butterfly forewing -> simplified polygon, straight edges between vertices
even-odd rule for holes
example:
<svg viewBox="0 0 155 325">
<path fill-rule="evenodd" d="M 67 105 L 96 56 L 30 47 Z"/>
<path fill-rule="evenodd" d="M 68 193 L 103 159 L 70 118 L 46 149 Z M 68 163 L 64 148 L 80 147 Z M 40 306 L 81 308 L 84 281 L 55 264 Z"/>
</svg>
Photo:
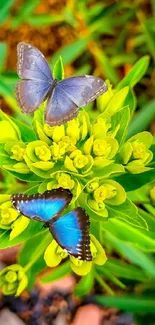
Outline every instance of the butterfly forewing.
<svg viewBox="0 0 155 325">
<path fill-rule="evenodd" d="M 34 80 L 38 79 L 39 80 L 50 82 L 52 81 L 52 75 L 48 64 L 44 56 L 38 49 L 31 45 L 27 43 L 22 42 L 18 44 L 17 49 L 18 62 L 17 65 L 17 72 L 20 78 L 25 79 L 29 79 Z"/>
<path fill-rule="evenodd" d="M 94 100 L 99 96 L 107 91 L 107 86 L 105 82 L 101 79 L 93 76 L 85 75 L 86 76 L 81 76 L 69 78 L 63 80 L 59 82 L 59 86 L 66 94 L 78 107 L 82 107 L 87 105 L 90 102 Z"/>
<path fill-rule="evenodd" d="M 82 208 L 78 207 L 65 215 L 62 217 L 53 218 L 52 222 L 49 223 L 49 227 L 51 232 L 53 236 L 60 246 L 64 249 L 71 255 L 82 260 L 88 261 L 92 261 L 92 257 L 90 249 L 90 241 L 89 228 L 90 224 L 89 221 L 89 217 Z"/>
<path fill-rule="evenodd" d="M 60 215 L 63 211 L 69 204 L 72 198 L 72 195 L 70 191 L 66 189 L 58 188 L 60 189 L 56 189 L 49 191 L 44 192 L 46 193 L 40 194 L 29 195 L 23 194 L 16 194 L 11 196 L 12 206 L 22 214 L 31 219 L 38 220 L 38 221 L 47 222 L 60 212 Z"/>
</svg>

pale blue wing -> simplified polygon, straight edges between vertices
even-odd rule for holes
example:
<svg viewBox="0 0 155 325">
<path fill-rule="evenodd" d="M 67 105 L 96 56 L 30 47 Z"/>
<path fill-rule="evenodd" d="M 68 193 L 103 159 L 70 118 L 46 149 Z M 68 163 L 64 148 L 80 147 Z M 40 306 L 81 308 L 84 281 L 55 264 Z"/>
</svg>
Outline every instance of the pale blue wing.
<svg viewBox="0 0 155 325">
<path fill-rule="evenodd" d="M 14 208 L 22 214 L 28 218 L 44 222 L 47 222 L 59 213 L 60 214 L 62 213 L 64 209 L 68 206 L 72 198 L 72 195 L 70 191 L 66 189 L 61 188 L 48 191 L 44 192 L 46 193 L 40 194 L 29 195 L 23 194 L 16 194 L 11 196 L 11 201 Z"/>
<path fill-rule="evenodd" d="M 36 110 L 36 108 L 40 106 L 41 103 L 45 100 L 51 86 L 48 82 L 44 81 L 36 80 L 20 80 L 16 85 L 16 96 L 17 102 L 23 113 L 29 114 Z"/>
<path fill-rule="evenodd" d="M 45 123 L 46 123 L 52 126 L 57 125 L 59 125 L 68 121 L 72 119 L 76 116 L 78 112 L 78 108 L 77 106 L 72 100 L 65 92 L 64 90 L 60 88 L 58 84 L 54 89 L 51 96 L 50 96 L 48 100 L 47 105 L 45 112 Z"/>
<path fill-rule="evenodd" d="M 25 79 L 31 79 L 31 80 L 35 79 L 51 82 L 53 78 L 48 64 L 44 56 L 38 49 L 31 45 L 27 43 L 22 42 L 17 45 L 17 53 L 18 59 L 17 68 L 17 72 L 20 78 Z"/>
<path fill-rule="evenodd" d="M 73 77 L 65 79 L 59 82 L 59 87 L 65 92 L 67 97 L 75 103 L 78 107 L 82 107 L 85 106 L 102 94 L 106 92 L 108 88 L 106 83 L 101 79 L 97 77 L 86 75 L 83 76 Z"/>
<path fill-rule="evenodd" d="M 92 257 L 90 249 L 90 241 L 89 228 L 90 224 L 89 221 L 89 217 L 85 212 L 85 210 L 79 207 L 64 215 L 63 217 L 59 217 L 53 218 L 52 222 L 49 223 L 49 228 L 53 236 L 58 243 L 63 249 L 67 250 L 68 253 L 82 260 L 92 261 Z"/>
</svg>

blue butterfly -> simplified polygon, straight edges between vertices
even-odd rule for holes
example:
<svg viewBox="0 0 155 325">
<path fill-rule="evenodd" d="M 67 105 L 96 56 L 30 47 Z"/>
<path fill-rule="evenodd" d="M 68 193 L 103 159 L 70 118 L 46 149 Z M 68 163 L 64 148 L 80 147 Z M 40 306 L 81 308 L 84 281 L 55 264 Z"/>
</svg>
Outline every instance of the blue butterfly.
<svg viewBox="0 0 155 325">
<path fill-rule="evenodd" d="M 29 114 L 35 111 L 40 105 L 43 102 L 47 99 L 47 105 L 45 113 L 45 122 L 52 126 L 59 125 L 72 119 L 78 114 L 78 108 L 85 106 L 102 94 L 106 92 L 108 88 L 106 84 L 102 79 L 89 75 L 80 76 L 68 78 L 60 81 L 54 80 L 48 64 L 42 53 L 35 47 L 27 43 L 22 42 L 17 45 L 17 53 L 18 59 L 17 68 L 17 72 L 21 80 L 17 83 L 16 90 L 16 96 L 18 104 L 24 113 Z"/>
<path fill-rule="evenodd" d="M 61 217 L 62 213 L 72 200 L 72 195 L 70 191 L 62 188 L 58 188 L 50 191 L 47 191 L 42 194 L 27 195 L 25 194 L 15 194 L 11 196 L 11 201 L 14 208 L 22 214 L 30 219 L 39 221 L 43 222 L 48 226 L 51 233 L 53 237 L 62 248 L 67 250 L 68 253 L 79 259 L 87 261 L 91 261 L 92 257 L 90 249 L 90 244 L 89 225 L 90 227 L 89 217 L 81 207 L 76 208 Z"/>
</svg>

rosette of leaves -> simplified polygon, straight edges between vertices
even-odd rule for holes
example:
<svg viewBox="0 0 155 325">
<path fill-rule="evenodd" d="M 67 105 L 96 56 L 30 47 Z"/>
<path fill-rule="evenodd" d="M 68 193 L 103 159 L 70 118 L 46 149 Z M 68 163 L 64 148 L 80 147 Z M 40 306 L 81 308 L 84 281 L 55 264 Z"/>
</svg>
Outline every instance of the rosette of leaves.
<svg viewBox="0 0 155 325">
<path fill-rule="evenodd" d="M 67 255 L 51 237 L 48 229 L 43 229 L 42 224 L 36 221 L 30 221 L 13 210 L 10 204 L 8 193 L 3 198 L 0 209 L 0 236 L 4 239 L 0 241 L 0 249 L 25 242 L 18 258 L 18 262 L 25 270 L 28 281 L 28 289 L 33 286 L 37 274 L 48 267 L 56 267 L 42 278 L 42 282 L 49 282 L 73 271 L 80 275 L 85 275 L 76 287 L 79 296 L 90 291 L 95 278 L 109 294 L 114 294 L 104 280 L 106 278 L 122 288 L 123 284 L 117 278 L 113 270 L 117 270 L 117 264 L 105 260 L 110 244 L 113 250 L 118 249 L 130 260 L 130 252 L 135 249 L 133 245 L 153 253 L 155 245 L 148 230 L 153 221 L 134 204 L 135 195 L 130 195 L 134 191 L 150 182 L 154 179 L 154 143 L 150 132 L 142 132 L 127 139 L 128 126 L 135 108 L 134 86 L 145 73 L 149 58 L 144 57 L 137 62 L 129 74 L 118 84 L 114 90 L 108 81 L 108 91 L 97 99 L 97 110 L 92 111 L 90 107 L 85 110 L 79 110 L 78 116 L 73 120 L 61 126 L 51 127 L 43 123 L 43 105 L 34 114 L 32 128 L 19 120 L 0 112 L 0 126 L 2 131 L 0 137 L 0 166 L 15 178 L 24 181 L 25 191 L 30 194 L 61 187 L 70 189 L 74 197 L 68 210 L 81 205 L 90 216 L 91 228 L 91 240 L 92 262 L 83 262 Z M 62 61 L 61 59 L 56 62 L 54 70 L 54 78 L 62 79 L 64 75 Z M 147 198 L 151 203 L 154 197 L 154 189 L 153 184 Z M 23 229 L 20 223 L 21 217 L 29 223 Z M 9 291 L 16 295 L 13 285 Z M 136 250 L 133 256 L 139 256 Z M 11 239 L 12 231 L 16 232 Z M 110 265 L 114 266 L 110 270 Z"/>
</svg>

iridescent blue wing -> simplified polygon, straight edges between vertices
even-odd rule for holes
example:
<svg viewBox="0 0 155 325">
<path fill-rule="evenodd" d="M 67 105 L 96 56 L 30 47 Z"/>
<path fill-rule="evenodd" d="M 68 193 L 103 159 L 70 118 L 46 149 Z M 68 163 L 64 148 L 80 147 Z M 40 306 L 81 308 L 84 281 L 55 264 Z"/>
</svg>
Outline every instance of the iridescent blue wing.
<svg viewBox="0 0 155 325">
<path fill-rule="evenodd" d="M 50 96 L 48 100 L 47 105 L 45 112 L 45 123 L 46 123 L 52 126 L 56 125 L 60 125 L 72 119 L 76 116 L 78 112 L 78 108 L 76 104 L 70 98 L 65 92 L 64 90 L 60 88 L 58 84 L 54 89 L 51 96 Z"/>
<path fill-rule="evenodd" d="M 73 77 L 65 79 L 59 82 L 59 86 L 74 103 L 79 107 L 83 107 L 85 106 L 102 94 L 106 92 L 108 88 L 106 83 L 100 78 L 89 75 L 85 75 L 83 76 Z"/>
<path fill-rule="evenodd" d="M 17 72 L 19 76 L 22 80 L 17 83 L 16 90 L 16 96 L 18 104 L 21 108 L 24 113 L 31 113 L 45 100 L 50 89 L 53 81 L 52 75 L 48 64 L 45 58 L 41 52 L 30 44 L 24 43 L 23 42 L 18 44 L 17 49 L 18 62 L 17 65 Z"/>
<path fill-rule="evenodd" d="M 66 214 L 62 217 L 56 216 L 58 217 L 53 218 L 52 222 L 49 222 L 49 228 L 53 236 L 60 246 L 64 249 L 71 255 L 82 260 L 91 261 L 92 257 L 90 249 L 90 241 L 89 228 L 90 224 L 89 221 L 89 217 L 85 212 L 85 210 L 79 207 Z"/>
<path fill-rule="evenodd" d="M 68 121 L 72 119 L 77 115 L 78 111 L 78 107 L 82 107 L 85 106 L 95 99 L 100 95 L 107 91 L 107 86 L 105 82 L 101 79 L 96 77 L 86 75 L 84 76 L 74 77 L 62 80 L 58 84 L 49 98 L 46 109 L 45 114 L 45 122 L 52 126 L 59 125 Z"/>
<path fill-rule="evenodd" d="M 45 222 L 47 222 L 55 216 L 62 213 L 64 209 L 68 206 L 72 198 L 72 195 L 70 191 L 66 189 L 60 188 L 58 189 L 54 189 L 50 191 L 46 191 L 45 193 L 41 194 L 28 195 L 24 194 L 16 194 L 11 196 L 11 199 L 13 207 L 22 214 L 27 217 L 31 219 L 40 221 Z"/>
</svg>

